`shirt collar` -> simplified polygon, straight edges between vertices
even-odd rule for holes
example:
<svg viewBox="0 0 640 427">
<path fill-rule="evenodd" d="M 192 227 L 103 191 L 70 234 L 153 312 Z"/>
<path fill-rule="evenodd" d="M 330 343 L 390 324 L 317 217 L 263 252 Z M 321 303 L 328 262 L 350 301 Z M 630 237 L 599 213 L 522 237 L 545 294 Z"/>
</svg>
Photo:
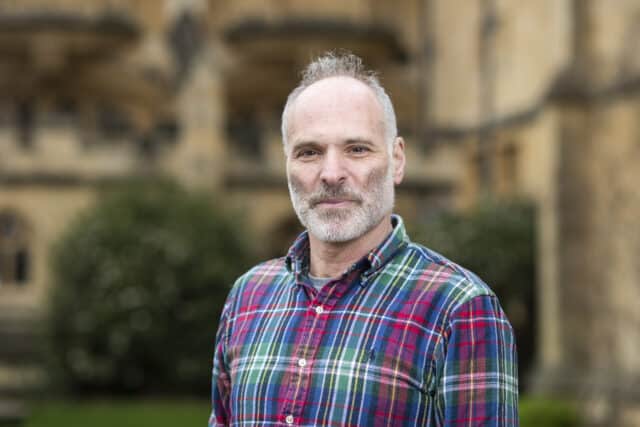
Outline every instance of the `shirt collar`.
<svg viewBox="0 0 640 427">
<path fill-rule="evenodd" d="M 391 232 L 381 244 L 352 266 L 349 271 L 357 268 L 363 270 L 362 276 L 367 277 L 372 275 L 388 262 L 395 255 L 397 251 L 405 247 L 410 241 L 402 219 L 399 215 L 393 214 L 391 218 L 393 228 Z M 308 273 L 309 267 L 309 243 L 308 232 L 304 231 L 298 236 L 289 250 L 285 260 L 287 269 L 295 275 Z"/>
</svg>

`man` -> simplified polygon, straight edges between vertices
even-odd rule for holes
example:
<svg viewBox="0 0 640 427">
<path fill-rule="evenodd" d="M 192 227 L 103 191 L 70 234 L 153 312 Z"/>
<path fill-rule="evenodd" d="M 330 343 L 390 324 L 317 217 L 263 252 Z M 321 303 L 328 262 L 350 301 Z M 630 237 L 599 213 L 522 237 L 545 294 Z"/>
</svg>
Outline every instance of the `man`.
<svg viewBox="0 0 640 427">
<path fill-rule="evenodd" d="M 285 257 L 260 264 L 238 279 L 230 293 L 221 318 L 214 357 L 211 426 L 267 426 L 276 425 L 319 426 L 517 426 L 517 370 L 513 332 L 493 292 L 473 274 L 428 249 L 410 241 L 400 217 L 393 214 L 394 186 L 402 182 L 405 164 L 404 140 L 396 135 L 396 121 L 392 103 L 374 75 L 362 69 L 361 59 L 353 55 L 326 54 L 309 65 L 299 86 L 289 96 L 281 119 L 289 189 L 294 209 L 307 231 L 300 235 Z"/>
</svg>

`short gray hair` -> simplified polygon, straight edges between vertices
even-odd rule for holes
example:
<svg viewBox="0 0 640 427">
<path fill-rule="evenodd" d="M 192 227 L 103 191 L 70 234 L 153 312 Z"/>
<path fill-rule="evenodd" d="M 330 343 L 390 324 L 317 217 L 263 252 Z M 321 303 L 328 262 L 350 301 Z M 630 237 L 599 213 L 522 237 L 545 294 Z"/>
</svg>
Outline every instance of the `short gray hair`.
<svg viewBox="0 0 640 427">
<path fill-rule="evenodd" d="M 282 114 L 281 129 L 283 144 L 286 149 L 287 143 L 288 117 L 291 107 L 300 94 L 311 85 L 321 80 L 332 77 L 351 77 L 363 83 L 371 89 L 383 110 L 383 115 L 385 139 L 391 152 L 397 134 L 396 115 L 390 98 L 380 83 L 375 72 L 365 68 L 361 58 L 349 52 L 343 51 L 338 52 L 330 51 L 318 57 L 307 66 L 302 74 L 302 78 L 299 84 L 289 95 Z"/>
</svg>

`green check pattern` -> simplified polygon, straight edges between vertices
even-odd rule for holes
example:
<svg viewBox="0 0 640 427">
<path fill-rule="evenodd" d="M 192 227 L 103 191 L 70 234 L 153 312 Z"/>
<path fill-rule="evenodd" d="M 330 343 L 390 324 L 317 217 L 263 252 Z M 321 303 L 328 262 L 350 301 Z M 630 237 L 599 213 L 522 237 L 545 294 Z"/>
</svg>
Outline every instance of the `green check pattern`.
<svg viewBox="0 0 640 427">
<path fill-rule="evenodd" d="M 512 329 L 494 293 L 477 276 L 434 252 L 409 240 L 400 216 L 392 216 L 393 231 L 383 243 L 338 278 L 317 291 L 308 280 L 308 237 L 304 232 L 292 246 L 287 256 L 260 264 L 239 278 L 230 293 L 222 315 L 216 340 L 213 365 L 212 410 L 208 426 L 518 426 L 518 387 L 515 343 Z"/>
</svg>

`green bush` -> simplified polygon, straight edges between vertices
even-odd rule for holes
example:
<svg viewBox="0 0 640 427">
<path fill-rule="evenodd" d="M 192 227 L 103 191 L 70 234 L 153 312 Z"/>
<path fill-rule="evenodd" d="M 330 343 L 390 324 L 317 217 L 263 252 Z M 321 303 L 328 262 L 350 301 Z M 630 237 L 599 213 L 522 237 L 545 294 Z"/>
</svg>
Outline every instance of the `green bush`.
<svg viewBox="0 0 640 427">
<path fill-rule="evenodd" d="M 485 199 L 464 213 L 446 212 L 425 219 L 412 233 L 416 241 L 423 243 L 455 262 L 479 275 L 496 293 L 515 330 L 518 348 L 521 385 L 525 385 L 526 374 L 533 364 L 535 344 L 536 309 L 534 288 L 535 282 L 535 213 L 531 204 L 524 201 L 500 201 Z"/>
<path fill-rule="evenodd" d="M 124 189 L 109 192 L 92 208 L 80 215 L 54 246 L 52 254 L 53 283 L 48 323 L 52 379 L 55 383 L 77 394 L 146 392 L 163 393 L 206 392 L 209 388 L 213 340 L 220 311 L 230 285 L 250 263 L 250 254 L 242 223 L 211 202 L 211 196 L 190 193 L 167 181 L 133 183 Z"/>
</svg>

